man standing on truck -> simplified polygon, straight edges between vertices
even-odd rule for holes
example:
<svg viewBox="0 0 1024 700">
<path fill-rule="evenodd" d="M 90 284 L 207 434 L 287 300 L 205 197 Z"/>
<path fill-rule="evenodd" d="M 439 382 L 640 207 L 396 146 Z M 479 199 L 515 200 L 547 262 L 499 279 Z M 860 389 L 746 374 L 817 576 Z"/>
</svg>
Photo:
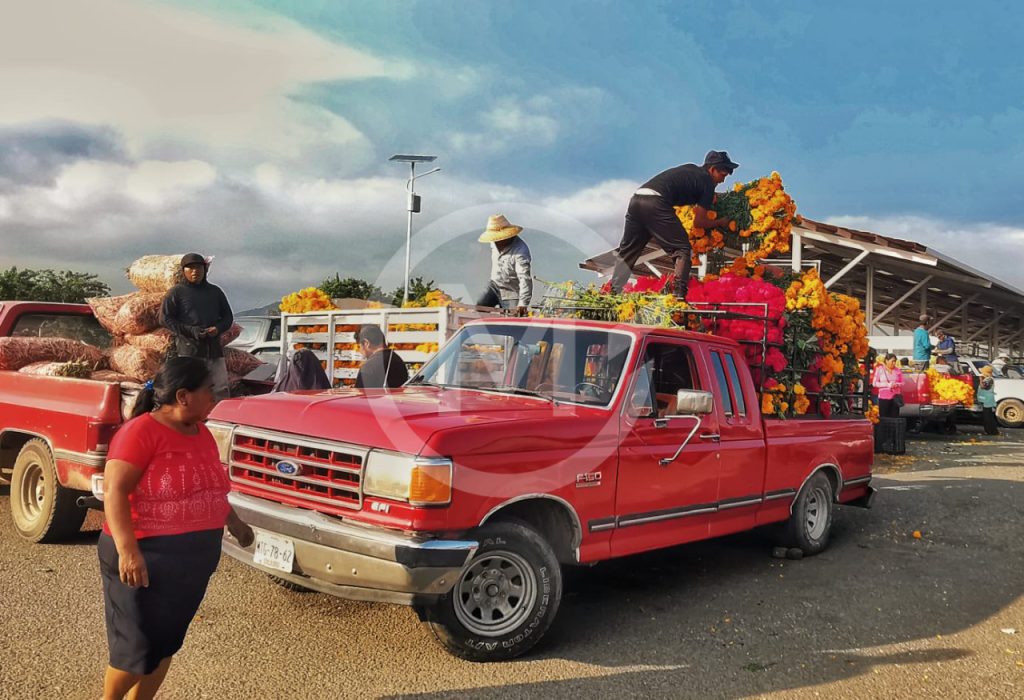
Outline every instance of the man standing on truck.
<svg viewBox="0 0 1024 700">
<path fill-rule="evenodd" d="M 936 355 L 941 358 L 945 358 L 946 361 L 954 371 L 958 369 L 958 356 L 956 352 L 955 339 L 943 330 L 939 330 L 937 333 L 938 342 L 935 349 Z"/>
<path fill-rule="evenodd" d="M 400 387 L 408 381 L 409 377 L 405 363 L 397 353 L 386 346 L 384 332 L 376 325 L 368 324 L 360 327 L 357 338 L 365 360 L 358 373 L 355 382 L 355 388 L 391 388 Z"/>
<path fill-rule="evenodd" d="M 913 361 L 916 369 L 922 371 L 928 368 L 931 353 L 934 348 L 930 341 L 930 336 L 926 325 L 931 319 L 928 314 L 921 314 L 919 318 L 920 323 L 913 333 Z"/>
<path fill-rule="evenodd" d="M 169 290 L 164 298 L 160 313 L 160 323 L 175 335 L 174 348 L 178 356 L 201 358 L 210 370 L 215 397 L 218 401 L 230 397 L 228 375 L 219 336 L 230 328 L 233 322 L 233 314 L 225 295 L 219 287 L 207 282 L 208 264 L 205 258 L 197 253 L 188 253 L 180 260 L 185 281 L 176 285 Z"/>
<path fill-rule="evenodd" d="M 514 309 L 517 316 L 526 316 L 532 297 L 533 284 L 532 275 L 532 258 L 528 245 L 518 236 L 524 228 L 511 224 L 503 214 L 489 217 L 487 227 L 478 239 L 479 242 L 491 244 L 492 263 L 489 283 L 487 289 L 477 302 L 478 306 Z"/>
<path fill-rule="evenodd" d="M 652 237 L 665 253 L 674 259 L 675 297 L 685 300 L 690 274 L 692 252 L 687 232 L 675 212 L 674 207 L 692 205 L 694 209 L 694 227 L 707 229 L 716 228 L 727 229 L 731 220 L 712 218 L 708 215 L 714 204 L 715 187 L 723 182 L 739 165 L 731 160 L 727 152 L 711 150 L 706 154 L 703 166 L 685 164 L 664 171 L 649 180 L 633 194 L 626 213 L 624 233 L 615 254 L 615 267 L 611 282 L 612 292 L 619 293 L 631 275 L 632 268 Z"/>
</svg>

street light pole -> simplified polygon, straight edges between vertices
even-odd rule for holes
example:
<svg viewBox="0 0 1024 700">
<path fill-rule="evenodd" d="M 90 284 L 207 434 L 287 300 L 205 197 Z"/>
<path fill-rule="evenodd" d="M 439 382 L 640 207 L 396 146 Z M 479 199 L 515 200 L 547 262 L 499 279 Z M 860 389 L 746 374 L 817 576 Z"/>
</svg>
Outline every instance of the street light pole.
<svg viewBox="0 0 1024 700">
<path fill-rule="evenodd" d="M 410 163 L 410 175 L 407 182 L 407 229 L 405 259 L 403 305 L 409 301 L 411 250 L 411 239 L 413 214 L 421 211 L 421 198 L 415 192 L 415 181 L 418 177 L 422 177 L 440 171 L 439 167 L 418 175 L 415 172 L 416 162 L 433 162 L 437 156 L 427 155 L 416 155 L 396 154 L 391 157 L 389 161 L 406 162 Z"/>
</svg>

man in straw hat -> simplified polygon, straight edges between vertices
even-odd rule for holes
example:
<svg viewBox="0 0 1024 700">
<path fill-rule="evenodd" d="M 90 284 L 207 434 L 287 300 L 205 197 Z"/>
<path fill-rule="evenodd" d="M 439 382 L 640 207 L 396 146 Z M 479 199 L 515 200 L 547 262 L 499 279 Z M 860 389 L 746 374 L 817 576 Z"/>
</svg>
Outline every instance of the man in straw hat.
<svg viewBox="0 0 1024 700">
<path fill-rule="evenodd" d="M 519 237 L 522 227 L 511 224 L 504 215 L 494 215 L 489 217 L 486 230 L 478 238 L 479 242 L 492 244 L 492 264 L 488 287 L 477 303 L 480 306 L 515 309 L 518 316 L 525 316 L 532 299 L 533 288 L 530 251 L 526 243 Z"/>
<path fill-rule="evenodd" d="M 653 177 L 634 193 L 628 205 L 623 236 L 615 254 L 615 267 L 611 282 L 612 292 L 620 292 L 632 273 L 633 268 L 651 238 L 674 260 L 675 296 L 683 300 L 686 296 L 691 266 L 691 248 L 687 232 L 674 211 L 674 207 L 690 205 L 694 207 L 694 226 L 698 228 L 728 228 L 729 219 L 710 219 L 707 212 L 713 207 L 715 187 L 723 182 L 738 166 L 725 151 L 708 151 L 703 166 L 687 164 L 668 169 Z"/>
</svg>

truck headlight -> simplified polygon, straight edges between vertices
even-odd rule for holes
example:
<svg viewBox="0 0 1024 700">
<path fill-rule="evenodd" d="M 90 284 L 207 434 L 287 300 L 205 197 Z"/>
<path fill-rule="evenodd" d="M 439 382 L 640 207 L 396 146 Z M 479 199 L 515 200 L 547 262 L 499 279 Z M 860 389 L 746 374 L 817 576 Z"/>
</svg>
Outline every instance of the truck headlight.
<svg viewBox="0 0 1024 700">
<path fill-rule="evenodd" d="M 205 424 L 213 436 L 218 448 L 221 462 L 225 464 L 229 464 L 233 437 L 234 425 L 213 421 L 209 421 Z"/>
<path fill-rule="evenodd" d="M 364 475 L 363 488 L 364 494 L 408 502 L 413 506 L 445 505 L 451 502 L 452 460 L 445 458 L 415 458 L 409 455 L 374 450 L 368 456 Z"/>
</svg>

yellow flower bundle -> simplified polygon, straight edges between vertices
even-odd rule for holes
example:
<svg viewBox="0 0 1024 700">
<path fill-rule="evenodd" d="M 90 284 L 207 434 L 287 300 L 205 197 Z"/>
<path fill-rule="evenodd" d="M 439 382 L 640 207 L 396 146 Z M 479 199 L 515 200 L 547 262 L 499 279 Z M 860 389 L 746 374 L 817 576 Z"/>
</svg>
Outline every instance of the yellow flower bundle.
<svg viewBox="0 0 1024 700">
<path fill-rule="evenodd" d="M 933 369 L 928 369 L 926 373 L 929 379 L 929 385 L 933 398 L 945 401 L 956 401 L 967 407 L 972 407 L 975 402 L 975 395 L 973 387 L 969 384 L 957 378 L 944 375 Z"/>
<path fill-rule="evenodd" d="M 796 218 L 796 203 L 785 191 L 780 175 L 775 171 L 768 176 L 745 183 L 737 183 L 732 191 L 716 196 L 715 211 L 708 213 L 713 218 L 723 216 L 737 222 L 724 233 L 718 229 L 707 230 L 693 226 L 694 214 L 692 206 L 676 207 L 676 214 L 688 232 L 695 263 L 698 256 L 728 246 L 739 249 L 746 244 L 748 250 L 736 260 L 744 261 L 744 267 L 753 267 L 759 259 L 769 257 L 775 253 L 789 252 L 792 225 Z"/>
<path fill-rule="evenodd" d="M 869 401 L 868 408 L 865 412 L 865 416 L 871 423 L 876 424 L 880 422 L 880 416 L 879 407 Z"/>
<path fill-rule="evenodd" d="M 333 310 L 337 308 L 326 293 L 315 287 L 309 287 L 283 297 L 279 306 L 280 311 L 286 313 L 302 313 L 314 311 L 324 311 Z"/>
</svg>

